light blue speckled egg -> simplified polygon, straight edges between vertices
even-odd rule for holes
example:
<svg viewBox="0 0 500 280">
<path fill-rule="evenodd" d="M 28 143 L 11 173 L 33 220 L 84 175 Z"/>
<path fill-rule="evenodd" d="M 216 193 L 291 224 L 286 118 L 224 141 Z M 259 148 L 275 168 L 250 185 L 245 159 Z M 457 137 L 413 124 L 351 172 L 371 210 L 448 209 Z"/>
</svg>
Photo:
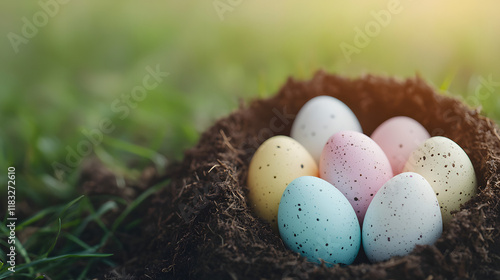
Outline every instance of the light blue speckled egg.
<svg viewBox="0 0 500 280">
<path fill-rule="evenodd" d="M 288 248 L 302 255 L 312 262 L 321 263 L 322 258 L 328 267 L 336 264 L 347 265 L 353 262 L 359 251 L 361 240 L 361 233 L 359 223 L 354 210 L 345 196 L 336 188 L 325 180 L 310 176 L 302 176 L 292 181 L 285 190 L 280 201 L 278 213 L 278 226 L 281 237 Z"/>
</svg>

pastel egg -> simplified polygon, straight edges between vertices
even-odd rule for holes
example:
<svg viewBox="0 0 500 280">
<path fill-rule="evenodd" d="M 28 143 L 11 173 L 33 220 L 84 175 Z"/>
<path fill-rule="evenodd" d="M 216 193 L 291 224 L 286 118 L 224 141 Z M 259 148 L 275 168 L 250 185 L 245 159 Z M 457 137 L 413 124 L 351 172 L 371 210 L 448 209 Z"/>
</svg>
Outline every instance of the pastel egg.
<svg viewBox="0 0 500 280">
<path fill-rule="evenodd" d="M 460 205 L 465 203 L 477 194 L 477 180 L 473 165 L 465 152 L 460 146 L 450 139 L 442 136 L 435 136 L 427 140 L 417 149 L 413 151 L 404 167 L 404 171 L 410 171 L 418 173 L 427 179 L 434 190 L 440 204 L 444 225 L 448 224 L 452 217 L 451 211 L 460 210 Z"/>
<path fill-rule="evenodd" d="M 362 239 L 364 251 L 371 262 L 377 262 L 386 260 L 394 256 L 403 256 L 411 252 L 416 245 L 432 245 L 441 236 L 443 228 L 441 214 L 438 201 L 432 188 L 425 178 L 416 173 L 406 172 L 393 177 L 378 191 L 367 210 L 363 226 Z"/>
<path fill-rule="evenodd" d="M 361 224 L 362 224 L 366 210 L 377 191 L 393 176 L 392 169 L 388 159 L 380 147 L 371 139 L 367 136 L 361 133 L 353 131 L 341 131 L 331 136 L 324 148 L 319 165 L 320 177 L 332 184 L 344 194 L 353 207 Z"/>
<path fill-rule="evenodd" d="M 318 176 L 318 171 L 317 164 L 304 147 L 292 138 L 285 136 L 275 136 L 265 141 L 256 151 L 250 163 L 249 168 L 247 181 L 249 201 L 256 214 L 271 224 L 274 229 L 277 230 L 277 218 L 279 203 L 283 192 L 289 183 L 299 176 Z"/>
<path fill-rule="evenodd" d="M 344 130 L 350 130 L 362 132 L 361 125 L 356 117 L 349 107 L 339 100 L 333 97 L 327 96 L 318 96 L 310 100 L 301 108 L 294 121 L 291 130 L 291 137 L 295 139 L 306 148 L 317 162 L 319 162 L 323 147 L 327 141 L 329 137 L 337 132 Z"/>
<path fill-rule="evenodd" d="M 420 123 L 413 119 L 405 116 L 399 116 L 388 119 L 376 128 L 371 137 L 381 148 L 385 153 L 389 160 L 394 174 L 398 174 L 402 172 L 404 166 L 412 151 L 416 149 L 426 140 L 431 137 L 427 131 Z"/>
<path fill-rule="evenodd" d="M 280 236 L 288 248 L 306 257 L 309 261 L 319 263 L 324 260 L 327 266 L 335 264 L 347 265 L 352 263 L 358 254 L 361 242 L 361 235 L 359 223 L 352 207 L 348 201 L 339 190 L 327 182 L 317 177 L 304 176 L 296 179 L 290 183 L 284 192 L 279 206 L 278 219 Z"/>
</svg>

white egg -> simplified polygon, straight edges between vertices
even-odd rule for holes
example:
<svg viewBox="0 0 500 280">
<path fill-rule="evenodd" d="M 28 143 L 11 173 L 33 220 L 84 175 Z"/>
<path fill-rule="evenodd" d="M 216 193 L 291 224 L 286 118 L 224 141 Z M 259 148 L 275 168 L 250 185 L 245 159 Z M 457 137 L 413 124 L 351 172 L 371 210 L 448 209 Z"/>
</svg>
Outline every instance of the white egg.
<svg viewBox="0 0 500 280">
<path fill-rule="evenodd" d="M 416 173 L 406 172 L 396 176 L 384 184 L 374 197 L 366 213 L 362 229 L 362 239 L 364 251 L 371 262 L 383 261 L 395 256 L 403 256 L 411 252 L 416 245 L 432 245 L 442 234 L 442 219 L 438 201 L 432 188 L 425 178 Z"/>
<path fill-rule="evenodd" d="M 308 101 L 301 109 L 297 115 L 291 129 L 291 137 L 296 140 L 304 146 L 318 163 L 324 146 L 327 142 L 328 138 L 337 132 L 344 130 L 349 130 L 362 132 L 361 125 L 356 117 L 349 107 L 339 100 L 333 97 L 327 96 L 318 96 Z"/>
</svg>

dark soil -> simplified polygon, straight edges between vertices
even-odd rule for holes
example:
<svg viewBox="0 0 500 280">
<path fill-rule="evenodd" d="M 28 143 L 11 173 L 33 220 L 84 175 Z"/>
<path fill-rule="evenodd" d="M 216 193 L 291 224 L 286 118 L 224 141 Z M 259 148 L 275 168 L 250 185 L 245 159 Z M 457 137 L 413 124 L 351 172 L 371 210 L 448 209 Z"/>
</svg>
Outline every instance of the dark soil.
<svg viewBox="0 0 500 280">
<path fill-rule="evenodd" d="M 318 72 L 309 82 L 290 79 L 276 95 L 270 99 L 258 100 L 220 120 L 203 134 L 197 146 L 187 151 L 183 161 L 170 167 L 167 172 L 172 181 L 135 214 L 144 216 L 143 226 L 134 236 L 137 245 L 122 254 L 130 258 L 120 268 L 106 274 L 105 279 L 121 279 L 129 276 L 133 279 L 438 279 L 500 279 L 500 138 L 495 124 L 456 99 L 438 94 L 418 77 L 402 81 L 389 78 L 369 76 L 353 80 Z M 330 268 L 313 264 L 286 248 L 278 235 L 273 232 L 270 226 L 255 216 L 247 203 L 246 177 L 250 159 L 260 144 L 273 135 L 288 135 L 295 115 L 305 102 L 318 95 L 331 95 L 346 103 L 358 117 L 365 133 L 369 135 L 377 126 L 390 117 L 404 115 L 414 118 L 427 128 L 431 135 L 443 135 L 457 142 L 468 154 L 475 168 L 479 183 L 479 194 L 461 208 L 434 246 L 419 246 L 409 255 L 374 264 L 360 262 L 346 267 L 335 266 Z"/>
</svg>

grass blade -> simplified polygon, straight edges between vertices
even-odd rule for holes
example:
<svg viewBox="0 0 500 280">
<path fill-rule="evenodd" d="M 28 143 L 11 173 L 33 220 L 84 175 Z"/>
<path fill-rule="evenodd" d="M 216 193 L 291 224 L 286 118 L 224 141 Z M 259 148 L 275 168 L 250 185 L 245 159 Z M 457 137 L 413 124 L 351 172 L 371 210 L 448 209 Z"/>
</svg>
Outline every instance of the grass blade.
<svg viewBox="0 0 500 280">
<path fill-rule="evenodd" d="M 104 224 L 100 219 L 101 216 L 109 211 L 110 211 L 117 208 L 118 206 L 116 202 L 112 201 L 108 201 L 102 205 L 95 213 L 93 210 L 93 206 L 92 209 L 91 209 L 93 213 L 85 218 L 83 221 L 73 233 L 75 236 L 79 236 L 83 231 L 86 227 L 90 221 L 96 221 L 98 224 L 105 232 L 108 231 Z"/>
<path fill-rule="evenodd" d="M 150 159 L 155 165 L 158 170 L 163 170 L 167 163 L 166 157 L 150 149 L 143 147 L 127 142 L 117 139 L 109 137 L 104 137 L 104 143 L 121 150 L 146 158 Z"/>
<path fill-rule="evenodd" d="M 63 216 L 67 210 L 68 209 L 73 205 L 79 201 L 85 196 L 83 195 L 82 195 L 77 198 L 73 200 L 67 204 L 66 205 L 60 213 L 59 216 L 59 218 L 63 217 Z"/>
<path fill-rule="evenodd" d="M 447 92 L 457 73 L 457 69 L 453 69 L 445 78 L 441 85 L 440 85 L 439 89 L 444 92 Z"/>
<path fill-rule="evenodd" d="M 23 230 L 26 227 L 40 220 L 50 214 L 56 212 L 59 207 L 51 207 L 42 210 L 38 212 L 34 215 L 21 223 L 16 227 L 16 230 L 19 231 Z"/>
<path fill-rule="evenodd" d="M 58 232 L 54 241 L 51 246 L 48 250 L 43 256 L 44 258 L 47 257 L 54 248 L 57 242 L 61 232 L 61 218 L 58 218 Z"/>
<path fill-rule="evenodd" d="M 67 254 L 53 257 L 45 258 L 33 261 L 32 262 L 28 264 L 24 264 L 17 266 L 16 267 L 16 274 L 18 271 L 22 271 L 35 266 L 50 263 L 59 260 L 75 258 L 103 258 L 112 256 L 114 254 L 87 254 L 83 252 L 82 253 L 72 254 Z M 4 279 L 9 276 L 11 276 L 12 272 L 8 271 L 2 271 L 4 272 L 0 272 L 0 279 Z"/>
<path fill-rule="evenodd" d="M 80 239 L 76 236 L 69 233 L 63 233 L 65 238 L 70 241 L 72 241 L 72 242 L 86 250 L 88 252 L 95 252 L 95 251 L 97 248 L 97 246 L 92 247 Z"/>
<path fill-rule="evenodd" d="M 112 231 L 115 232 L 118 227 L 129 214 L 148 197 L 160 189 L 171 180 L 169 179 L 168 179 L 161 182 L 150 188 L 143 193 L 139 196 L 124 210 L 122 214 L 118 217 L 113 225 Z"/>
</svg>

